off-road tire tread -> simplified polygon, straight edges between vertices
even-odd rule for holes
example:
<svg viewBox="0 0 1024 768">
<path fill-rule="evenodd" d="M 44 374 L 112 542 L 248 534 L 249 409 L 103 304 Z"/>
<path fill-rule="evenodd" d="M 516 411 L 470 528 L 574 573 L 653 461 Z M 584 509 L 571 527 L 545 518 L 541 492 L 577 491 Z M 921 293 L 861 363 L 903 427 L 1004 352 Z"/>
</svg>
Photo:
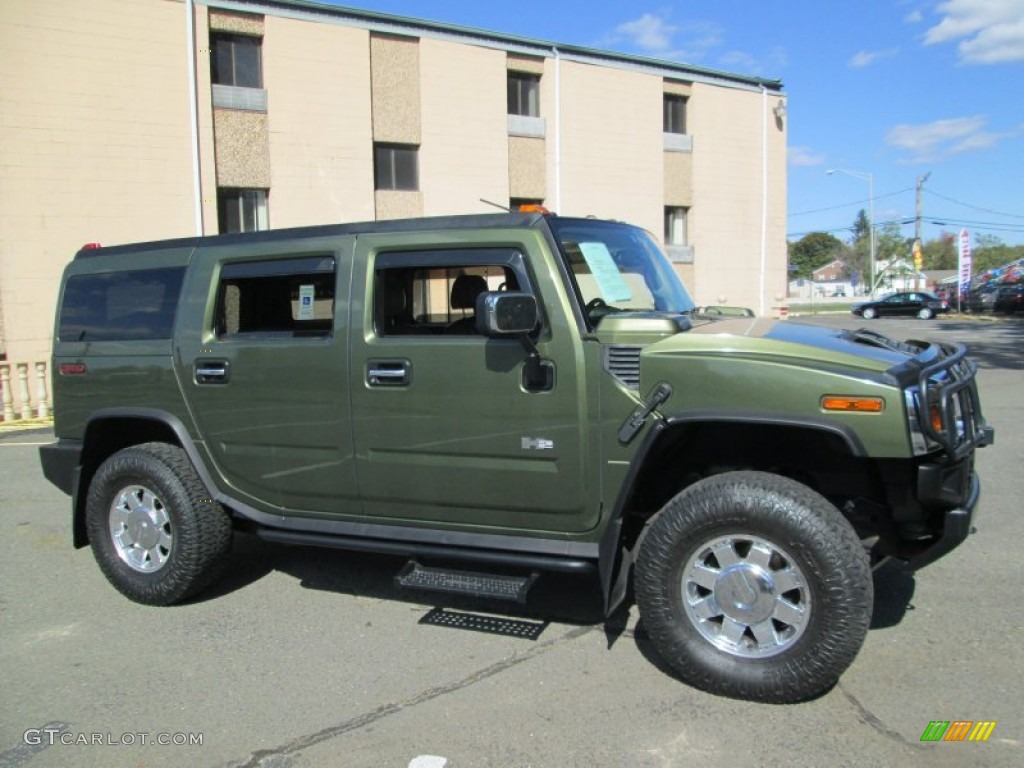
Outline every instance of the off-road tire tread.
<svg viewBox="0 0 1024 768">
<path fill-rule="evenodd" d="M 705 478 L 681 492 L 663 508 L 648 529 L 636 564 L 635 585 L 641 620 L 658 653 L 682 680 L 706 691 L 737 698 L 776 703 L 803 701 L 829 690 L 858 654 L 869 626 L 873 596 L 873 583 L 868 558 L 851 525 L 831 503 L 807 486 L 782 476 L 741 470 Z M 792 649 L 772 657 L 757 659 L 737 658 L 715 648 L 693 627 L 683 612 L 677 587 L 686 561 L 696 547 L 724 533 L 746 533 L 765 537 L 797 558 L 812 591 L 811 617 L 803 635 Z"/>
<path fill-rule="evenodd" d="M 94 554 L 101 570 L 114 587 L 133 601 L 150 605 L 172 605 L 204 591 L 220 578 L 226 565 L 232 541 L 232 525 L 229 515 L 208 493 L 183 449 L 167 443 L 151 442 L 124 449 L 108 458 L 98 469 L 89 487 L 86 508 L 87 524 Z M 171 515 L 174 539 L 171 557 L 163 568 L 151 574 L 136 573 L 122 562 L 113 548 L 108 529 L 108 517 L 112 494 L 131 477 L 155 486 Z"/>
</svg>

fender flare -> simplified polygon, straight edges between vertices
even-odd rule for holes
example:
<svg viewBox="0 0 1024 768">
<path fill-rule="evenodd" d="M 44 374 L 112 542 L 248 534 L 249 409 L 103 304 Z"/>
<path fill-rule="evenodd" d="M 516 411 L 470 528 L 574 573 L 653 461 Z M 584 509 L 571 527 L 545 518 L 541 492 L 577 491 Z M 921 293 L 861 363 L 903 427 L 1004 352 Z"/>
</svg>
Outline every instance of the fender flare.
<svg viewBox="0 0 1024 768">
<path fill-rule="evenodd" d="M 604 603 L 605 616 L 609 616 L 624 598 L 634 553 L 622 545 L 623 523 L 627 506 L 634 493 L 639 476 L 657 442 L 664 432 L 675 427 L 705 423 L 725 423 L 758 426 L 792 427 L 819 431 L 838 437 L 854 457 L 863 457 L 869 454 L 854 430 L 846 425 L 823 419 L 800 417 L 794 418 L 759 412 L 713 411 L 701 411 L 671 415 L 652 423 L 634 457 L 599 543 L 599 558 L 598 569 Z"/>
</svg>

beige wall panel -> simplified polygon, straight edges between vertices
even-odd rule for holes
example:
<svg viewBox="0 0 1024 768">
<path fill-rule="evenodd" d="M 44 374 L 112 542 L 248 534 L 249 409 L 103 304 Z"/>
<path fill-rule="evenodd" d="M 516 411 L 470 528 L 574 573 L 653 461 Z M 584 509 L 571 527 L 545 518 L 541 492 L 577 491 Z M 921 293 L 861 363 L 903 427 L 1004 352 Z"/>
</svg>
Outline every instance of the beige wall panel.
<svg viewBox="0 0 1024 768">
<path fill-rule="evenodd" d="M 506 200 L 509 191 L 507 125 L 507 73 L 505 52 L 424 39 L 420 45 L 422 81 L 422 142 L 419 155 L 420 185 L 423 195 L 425 215 L 439 215 L 493 212 L 494 208 L 480 202 L 480 198 L 496 201 Z"/>
<path fill-rule="evenodd" d="M 420 40 L 371 34 L 370 43 L 372 78 L 372 105 L 373 139 L 378 142 L 410 144 L 419 144 L 421 140 L 420 61 Z"/>
<path fill-rule="evenodd" d="M 538 57 L 520 55 L 512 54 L 508 54 L 506 64 L 508 69 L 512 71 L 524 72 L 543 76 L 545 72 L 545 59 Z"/>
<path fill-rule="evenodd" d="M 693 153 L 681 152 L 664 152 L 664 205 L 669 206 L 681 206 L 688 207 L 692 206 L 693 194 Z"/>
<path fill-rule="evenodd" d="M 664 93 L 674 95 L 688 97 L 692 95 L 692 83 L 670 80 L 665 79 L 663 83 L 663 87 Z"/>
<path fill-rule="evenodd" d="M 663 78 L 627 71 L 608 69 L 562 61 L 561 198 L 560 214 L 620 219 L 642 226 L 657 234 L 663 230 L 663 186 L 664 170 L 662 130 Z M 548 177 L 554 180 L 553 162 Z M 549 132 L 556 128 L 549 122 Z"/>
<path fill-rule="evenodd" d="M 254 36 L 260 36 L 264 34 L 264 19 L 260 15 L 227 11 L 212 8 L 209 12 L 209 29 L 213 31 L 233 33 Z"/>
<path fill-rule="evenodd" d="M 143 0 L 1 0 L 0 5 L 0 83 L 0 169 L 0 288 L 7 353 L 12 361 L 44 360 L 49 354 L 56 294 L 62 269 L 84 242 L 98 241 L 110 244 L 195 234 L 188 82 L 184 74 L 187 57 L 184 3 Z"/>
<path fill-rule="evenodd" d="M 270 167 L 268 114 L 259 112 L 222 109 L 214 109 L 214 121 L 216 144 L 216 173 L 218 187 L 269 188 L 271 180 Z"/>
<path fill-rule="evenodd" d="M 508 197 L 523 198 L 546 199 L 547 194 L 546 177 L 547 156 L 545 139 L 510 136 L 508 140 L 510 188 Z"/>
<path fill-rule="evenodd" d="M 273 17 L 267 17 L 264 44 L 264 76 L 269 99 L 269 188 L 269 221 L 272 228 L 374 219 L 373 143 L 371 129 L 369 44 L 366 30 Z"/>
<path fill-rule="evenodd" d="M 695 297 L 699 303 L 717 303 L 721 301 L 769 313 L 776 293 L 785 291 L 786 246 L 785 235 L 785 131 L 778 128 L 770 110 L 779 97 L 763 100 L 762 94 L 695 84 L 688 115 L 693 142 L 694 203 L 690 218 L 690 240 L 695 249 Z M 768 143 L 766 267 L 762 276 L 762 143 L 766 126 Z"/>
<path fill-rule="evenodd" d="M 418 191 L 380 190 L 375 192 L 376 220 L 383 220 L 418 217 L 424 215 L 423 194 Z"/>
</svg>

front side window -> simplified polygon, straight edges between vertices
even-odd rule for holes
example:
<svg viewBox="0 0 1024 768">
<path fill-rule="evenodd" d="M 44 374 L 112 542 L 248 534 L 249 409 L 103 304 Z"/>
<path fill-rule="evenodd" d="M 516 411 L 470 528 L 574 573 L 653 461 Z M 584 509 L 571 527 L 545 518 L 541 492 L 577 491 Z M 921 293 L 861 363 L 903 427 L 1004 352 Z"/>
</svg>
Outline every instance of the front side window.
<svg viewBox="0 0 1024 768">
<path fill-rule="evenodd" d="M 211 35 L 211 75 L 213 84 L 249 88 L 262 88 L 261 38 L 246 36 L 215 33 Z"/>
<path fill-rule="evenodd" d="M 477 333 L 475 318 L 476 300 L 484 292 L 507 291 L 530 291 L 530 284 L 525 273 L 521 254 L 514 250 L 500 248 L 496 249 L 476 249 L 459 252 L 440 251 L 436 252 L 383 254 L 378 261 L 375 273 L 374 325 L 381 336 L 473 335 Z"/>
<path fill-rule="evenodd" d="M 509 72 L 507 81 L 508 99 L 508 114 L 532 117 L 539 117 L 540 111 L 539 103 L 540 97 L 540 76 L 518 72 Z"/>
<path fill-rule="evenodd" d="M 222 268 L 219 282 L 215 325 L 218 336 L 228 337 L 250 334 L 292 337 L 329 335 L 333 327 L 335 288 L 335 259 L 329 256 L 228 263 Z"/>
<path fill-rule="evenodd" d="M 676 95 L 665 94 L 663 105 L 663 132 L 674 134 L 686 134 L 686 115 L 687 97 Z"/>
<path fill-rule="evenodd" d="M 61 342 L 170 339 L 185 268 L 161 268 L 157 269 L 71 276 L 65 287 L 59 322 L 58 337 Z"/>
<path fill-rule="evenodd" d="M 260 189 L 220 188 L 218 192 L 218 208 L 219 230 L 221 234 L 230 233 L 260 231 L 268 229 L 267 199 L 267 190 Z"/>
<path fill-rule="evenodd" d="M 603 312 L 652 311 L 678 313 L 693 311 L 695 304 L 666 257 L 648 232 L 637 227 L 620 223 L 590 220 L 551 218 L 548 222 L 559 243 L 584 304 L 590 307 L 601 307 Z"/>
<path fill-rule="evenodd" d="M 418 148 L 414 146 L 402 145 L 376 144 L 374 149 L 375 153 L 375 189 L 380 190 L 418 190 Z"/>
</svg>

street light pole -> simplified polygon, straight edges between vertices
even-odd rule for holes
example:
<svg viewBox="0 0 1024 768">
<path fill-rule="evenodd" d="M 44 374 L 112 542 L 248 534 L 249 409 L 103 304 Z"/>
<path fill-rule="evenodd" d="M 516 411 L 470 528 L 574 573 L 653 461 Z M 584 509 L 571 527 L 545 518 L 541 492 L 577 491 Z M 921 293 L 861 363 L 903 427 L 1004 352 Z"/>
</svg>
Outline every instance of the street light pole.
<svg viewBox="0 0 1024 768">
<path fill-rule="evenodd" d="M 873 173 L 841 169 L 830 169 L 825 172 L 829 175 L 840 173 L 867 181 L 869 197 L 869 237 L 870 259 L 870 296 L 873 300 L 875 295 L 876 279 L 876 251 L 874 217 Z"/>
</svg>

